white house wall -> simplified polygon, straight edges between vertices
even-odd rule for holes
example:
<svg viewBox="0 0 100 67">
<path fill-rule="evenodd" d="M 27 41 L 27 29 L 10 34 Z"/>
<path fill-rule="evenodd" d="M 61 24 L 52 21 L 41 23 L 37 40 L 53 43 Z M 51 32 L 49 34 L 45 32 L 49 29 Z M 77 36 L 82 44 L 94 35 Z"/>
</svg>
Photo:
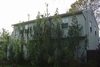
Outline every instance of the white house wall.
<svg viewBox="0 0 100 67">
<path fill-rule="evenodd" d="M 89 45 L 88 50 L 96 50 L 99 43 L 98 38 L 99 40 L 99 31 L 97 23 L 93 13 L 92 10 L 87 10 L 89 11 L 84 11 L 83 14 L 76 15 L 77 19 L 78 19 L 78 23 L 83 26 L 82 35 L 80 36 L 87 36 L 88 42 L 88 47 Z M 72 16 L 70 16 L 62 18 L 63 21 L 67 19 L 68 25 L 71 25 L 72 21 Z M 64 36 L 67 36 L 68 31 L 69 27 L 61 30 L 65 31 L 64 32 Z M 90 22 L 92 22 L 92 32 L 90 32 Z M 84 43 L 84 39 L 83 42 L 82 40 L 80 44 L 83 44 Z M 95 26 L 96 28 L 96 36 L 95 33 Z M 64 21 L 64 23 L 65 23 L 65 22 Z"/>
<path fill-rule="evenodd" d="M 84 16 L 83 18 L 83 14 L 78 14 L 80 15 L 76 15 L 77 19 L 78 19 L 78 23 L 82 26 L 83 26 L 82 32 L 81 36 L 86 36 L 86 30 L 85 21 L 86 23 Z M 68 31 L 70 24 L 71 26 L 72 20 L 72 16 L 70 16 L 62 18 L 63 23 L 68 23 L 68 28 L 64 28 L 62 29 L 64 32 L 64 36 L 67 36 Z"/>
<path fill-rule="evenodd" d="M 88 23 L 88 29 L 87 27 L 88 33 L 89 46 L 88 50 L 95 50 L 97 47 L 99 43 L 98 38 L 99 40 L 99 32 L 97 23 L 93 13 L 91 10 L 87 10 L 89 11 L 86 11 L 86 15 L 88 17 L 86 18 L 88 21 L 87 25 Z M 92 33 L 90 30 L 90 21 L 92 24 Z M 96 36 L 95 33 L 95 26 L 96 28 Z"/>
</svg>

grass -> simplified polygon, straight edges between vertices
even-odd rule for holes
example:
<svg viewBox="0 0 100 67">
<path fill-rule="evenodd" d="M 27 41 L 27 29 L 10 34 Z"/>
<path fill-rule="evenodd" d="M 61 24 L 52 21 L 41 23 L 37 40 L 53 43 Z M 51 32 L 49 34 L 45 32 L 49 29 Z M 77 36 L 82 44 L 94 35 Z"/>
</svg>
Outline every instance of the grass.
<svg viewBox="0 0 100 67">
<path fill-rule="evenodd" d="M 34 66 L 29 66 L 17 65 L 17 67 L 32 67 Z M 12 65 L 5 65 L 7 66 L 3 66 L 6 67 L 12 67 Z M 0 67 L 2 67 L 2 65 L 0 65 Z"/>
</svg>

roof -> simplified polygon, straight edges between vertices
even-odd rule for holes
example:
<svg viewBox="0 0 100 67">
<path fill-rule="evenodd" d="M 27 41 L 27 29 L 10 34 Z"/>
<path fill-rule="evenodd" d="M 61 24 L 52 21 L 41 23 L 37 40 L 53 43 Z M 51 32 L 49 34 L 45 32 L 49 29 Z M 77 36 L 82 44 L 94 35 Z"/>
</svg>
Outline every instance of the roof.
<svg viewBox="0 0 100 67">
<path fill-rule="evenodd" d="M 67 13 L 59 14 L 59 16 L 64 17 L 72 16 L 73 14 L 78 15 L 78 14 L 82 14 L 82 12 L 83 10 L 79 11 L 78 11 Z M 16 26 L 23 23 L 26 24 L 34 23 L 36 19 L 34 20 L 26 21 L 21 23 L 13 24 L 12 25 L 12 26 Z M 49 17 L 53 17 L 55 16 L 51 16 Z"/>
</svg>

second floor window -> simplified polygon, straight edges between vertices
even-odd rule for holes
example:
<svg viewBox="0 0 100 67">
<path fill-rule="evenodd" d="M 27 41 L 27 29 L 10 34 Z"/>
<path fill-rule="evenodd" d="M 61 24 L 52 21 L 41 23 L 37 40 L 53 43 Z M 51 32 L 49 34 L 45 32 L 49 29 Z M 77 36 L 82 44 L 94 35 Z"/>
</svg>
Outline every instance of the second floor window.
<svg viewBox="0 0 100 67">
<path fill-rule="evenodd" d="M 96 26 L 94 27 L 95 31 L 95 36 L 97 34 L 96 31 Z"/>
<path fill-rule="evenodd" d="M 62 29 L 67 28 L 68 28 L 68 23 L 62 23 Z"/>
<path fill-rule="evenodd" d="M 92 22 L 90 22 L 90 32 L 92 32 Z"/>
</svg>

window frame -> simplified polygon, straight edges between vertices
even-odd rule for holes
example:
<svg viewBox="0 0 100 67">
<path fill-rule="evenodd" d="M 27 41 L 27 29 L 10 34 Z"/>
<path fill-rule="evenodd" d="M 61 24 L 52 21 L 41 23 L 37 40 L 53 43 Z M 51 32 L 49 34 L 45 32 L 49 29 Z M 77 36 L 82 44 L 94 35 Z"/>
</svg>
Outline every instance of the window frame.
<svg viewBox="0 0 100 67">
<path fill-rule="evenodd" d="M 89 22 L 90 26 L 90 32 L 92 32 L 92 22 L 91 21 Z"/>
<path fill-rule="evenodd" d="M 94 26 L 95 34 L 96 35 L 97 35 L 96 30 L 96 26 Z"/>
<path fill-rule="evenodd" d="M 62 23 L 61 26 L 62 29 L 67 29 L 68 27 L 68 23 Z M 66 25 L 65 24 L 67 24 L 67 28 Z"/>
</svg>

